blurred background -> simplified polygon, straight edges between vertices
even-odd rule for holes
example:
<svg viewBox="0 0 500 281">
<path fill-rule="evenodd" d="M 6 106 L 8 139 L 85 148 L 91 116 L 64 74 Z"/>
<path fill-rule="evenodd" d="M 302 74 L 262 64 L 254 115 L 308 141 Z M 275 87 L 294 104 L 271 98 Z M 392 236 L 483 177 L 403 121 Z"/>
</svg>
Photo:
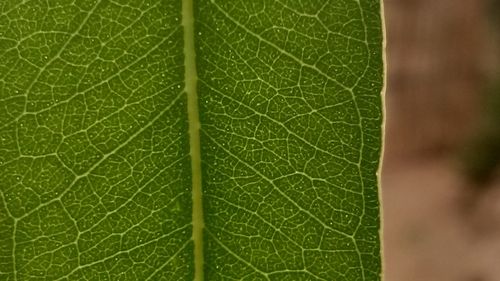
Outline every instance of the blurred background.
<svg viewBox="0 0 500 281">
<path fill-rule="evenodd" d="M 387 51 L 388 79 L 386 95 L 386 132 L 382 175 L 384 258 L 384 281 L 500 281 L 500 0 L 384 0 L 387 36 Z"/>
</svg>

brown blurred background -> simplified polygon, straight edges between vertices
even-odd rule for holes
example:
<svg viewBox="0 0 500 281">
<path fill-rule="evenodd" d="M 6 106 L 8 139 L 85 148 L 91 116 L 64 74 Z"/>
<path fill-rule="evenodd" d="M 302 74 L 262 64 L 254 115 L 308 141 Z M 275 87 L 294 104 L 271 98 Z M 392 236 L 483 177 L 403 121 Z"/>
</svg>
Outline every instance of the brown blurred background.
<svg viewBox="0 0 500 281">
<path fill-rule="evenodd" d="M 500 281 L 500 134 L 500 0 L 385 0 L 388 78 L 386 97 L 386 136 L 382 178 L 384 257 L 384 281 Z"/>
</svg>

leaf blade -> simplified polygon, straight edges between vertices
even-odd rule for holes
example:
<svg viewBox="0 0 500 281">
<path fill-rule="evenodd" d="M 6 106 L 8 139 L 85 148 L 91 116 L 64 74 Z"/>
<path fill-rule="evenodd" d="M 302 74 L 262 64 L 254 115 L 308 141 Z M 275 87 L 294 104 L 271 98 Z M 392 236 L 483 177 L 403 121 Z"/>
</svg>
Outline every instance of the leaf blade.
<svg viewBox="0 0 500 281">
<path fill-rule="evenodd" d="M 191 180 L 185 95 L 182 91 L 184 69 L 180 4 L 175 1 L 136 1 L 119 3 L 110 1 L 38 2 L 3 1 L 1 33 L 5 37 L 19 44 L 1 50 L 2 61 L 13 62 L 3 69 L 2 98 L 16 97 L 2 104 L 2 109 L 11 108 L 9 101 L 21 104 L 15 115 L 0 115 L 10 117 L 1 133 L 12 142 L 2 142 L 2 151 L 10 152 L 1 155 L 0 184 L 3 201 L 2 216 L 9 219 L 0 239 L 4 241 L 1 256 L 7 262 L 1 268 L 2 280 L 31 280 L 132 279 L 189 278 L 193 273 L 191 230 Z M 37 25 L 28 25 L 31 19 L 37 19 Z"/>
<path fill-rule="evenodd" d="M 378 226 L 377 182 L 376 173 L 378 166 L 379 149 L 372 150 L 363 143 L 371 137 L 370 144 L 380 145 L 381 102 L 380 93 L 382 78 L 380 27 L 374 27 L 373 35 L 367 36 L 361 4 L 355 1 L 299 3 L 295 1 L 214 1 L 201 2 L 197 22 L 200 38 L 197 48 L 199 71 L 203 184 L 206 228 L 206 273 L 208 280 L 240 279 L 247 280 L 378 280 L 380 269 Z M 367 20 L 381 22 L 374 13 Z M 372 11 L 377 7 L 377 1 L 371 1 Z M 335 49 L 339 43 L 346 42 L 340 50 Z M 373 78 L 364 76 L 369 72 L 376 73 Z M 380 55 L 371 59 L 371 53 Z M 368 83 L 371 89 L 363 87 Z M 350 28 L 339 29 L 342 25 Z"/>
<path fill-rule="evenodd" d="M 0 4 L 0 197 L 0 280 L 77 280 L 81 279 L 192 280 L 197 262 L 193 256 L 191 180 L 194 176 L 191 167 L 188 121 L 188 97 L 181 91 L 191 76 L 186 69 L 180 1 L 68 1 L 5 1 Z M 281 280 L 380 280 L 379 216 L 376 174 L 380 155 L 381 135 L 382 38 L 379 0 L 347 1 L 199 1 L 195 1 L 195 34 L 201 126 L 201 154 L 205 221 L 205 280 Z"/>
</svg>

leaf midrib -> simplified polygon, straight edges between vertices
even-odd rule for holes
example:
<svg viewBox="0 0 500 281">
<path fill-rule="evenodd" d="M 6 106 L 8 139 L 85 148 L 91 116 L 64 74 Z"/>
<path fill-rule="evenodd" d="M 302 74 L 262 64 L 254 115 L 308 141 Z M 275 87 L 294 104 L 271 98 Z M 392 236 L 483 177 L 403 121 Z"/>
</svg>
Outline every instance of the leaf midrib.
<svg viewBox="0 0 500 281">
<path fill-rule="evenodd" d="M 200 129 L 200 124 L 198 107 L 197 84 L 196 58 L 194 40 L 195 42 L 193 7 L 193 0 L 182 0 L 182 19 L 184 47 L 184 63 L 185 69 L 184 78 L 185 86 L 184 90 L 187 96 L 187 106 L 189 129 L 189 141 L 191 162 L 192 184 L 192 238 L 194 242 L 194 281 L 203 281 L 203 229 L 204 225 L 202 203 L 201 168 L 200 139 L 199 131 Z"/>
</svg>

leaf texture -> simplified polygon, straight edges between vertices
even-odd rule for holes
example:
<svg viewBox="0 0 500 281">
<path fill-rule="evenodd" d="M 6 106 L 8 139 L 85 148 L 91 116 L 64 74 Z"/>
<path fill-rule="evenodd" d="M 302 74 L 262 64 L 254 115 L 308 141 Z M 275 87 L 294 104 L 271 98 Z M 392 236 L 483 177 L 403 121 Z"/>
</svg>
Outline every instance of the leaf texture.
<svg viewBox="0 0 500 281">
<path fill-rule="evenodd" d="M 194 258 L 193 215 L 192 183 L 193 175 L 188 115 L 189 95 L 185 90 L 191 74 L 186 68 L 182 2 L 171 0 L 23 0 L 0 1 L 0 280 L 193 280 L 197 263 L 204 262 L 204 280 L 380 280 L 380 226 L 377 181 L 381 144 L 383 64 L 382 59 L 382 29 L 379 0 L 340 0 L 336 1 L 294 0 L 196 0 L 193 6 L 200 135 L 201 183 L 203 194 L 203 258 Z"/>
</svg>

